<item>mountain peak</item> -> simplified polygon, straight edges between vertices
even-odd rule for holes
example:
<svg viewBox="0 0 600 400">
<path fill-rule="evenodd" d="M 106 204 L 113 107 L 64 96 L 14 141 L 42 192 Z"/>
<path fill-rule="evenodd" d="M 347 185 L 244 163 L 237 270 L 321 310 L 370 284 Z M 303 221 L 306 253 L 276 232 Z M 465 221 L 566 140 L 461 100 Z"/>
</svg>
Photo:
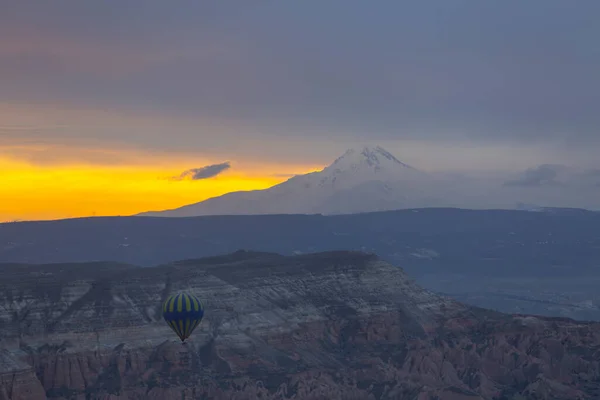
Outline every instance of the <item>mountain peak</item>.
<svg viewBox="0 0 600 400">
<path fill-rule="evenodd" d="M 354 169 L 361 164 L 366 165 L 375 169 L 378 170 L 389 164 L 396 167 L 400 166 L 405 168 L 414 169 L 413 167 L 403 163 L 381 146 L 362 146 L 364 147 L 349 148 L 343 155 L 336 159 L 330 167 L 334 167 L 336 169 L 345 169 L 350 168 Z"/>
</svg>

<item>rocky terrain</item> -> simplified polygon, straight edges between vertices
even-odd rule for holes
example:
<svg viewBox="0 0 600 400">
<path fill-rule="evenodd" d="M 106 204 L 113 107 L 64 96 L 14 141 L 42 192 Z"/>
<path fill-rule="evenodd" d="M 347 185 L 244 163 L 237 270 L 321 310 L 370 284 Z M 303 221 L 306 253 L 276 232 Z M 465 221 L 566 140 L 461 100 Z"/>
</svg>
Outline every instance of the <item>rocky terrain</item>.
<svg viewBox="0 0 600 400">
<path fill-rule="evenodd" d="M 464 305 L 420 288 L 400 269 L 371 254 L 352 252 L 332 252 L 292 256 L 241 251 L 224 256 L 184 261 L 148 268 L 112 263 L 26 265 L 10 264 L 0 266 L 0 400 L 73 399 L 403 399 L 427 400 L 524 399 L 596 399 L 600 397 L 600 324 L 522 315 L 508 315 Z M 206 318 L 184 346 L 160 318 L 161 301 L 177 290 L 188 290 L 205 300 Z"/>
</svg>

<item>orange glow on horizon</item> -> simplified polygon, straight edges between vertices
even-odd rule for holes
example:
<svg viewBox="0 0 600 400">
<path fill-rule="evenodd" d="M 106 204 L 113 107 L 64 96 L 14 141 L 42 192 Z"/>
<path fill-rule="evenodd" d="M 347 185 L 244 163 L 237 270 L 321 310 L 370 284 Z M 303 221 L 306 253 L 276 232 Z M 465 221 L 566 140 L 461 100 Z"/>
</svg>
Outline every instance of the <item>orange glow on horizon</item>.
<svg viewBox="0 0 600 400">
<path fill-rule="evenodd" d="M 265 189 L 286 180 L 286 177 L 267 172 L 267 168 L 256 168 L 241 172 L 234 168 L 212 178 L 200 180 L 173 180 L 187 169 L 203 166 L 178 161 L 171 164 L 186 164 L 167 168 L 160 162 L 154 164 L 149 159 L 146 165 L 48 165 L 40 166 L 6 157 L 0 159 L 0 222 L 19 220 L 44 220 L 90 216 L 130 215 L 146 211 L 153 211 L 176 208 L 234 191 Z"/>
<path fill-rule="evenodd" d="M 250 139 L 234 134 L 244 127 L 232 122 L 138 112 L 72 107 L 58 105 L 22 104 L 0 102 L 0 222 L 18 220 L 42 220 L 89 216 L 130 215 L 146 211 L 156 211 L 175 208 L 234 191 L 265 189 L 286 180 L 289 176 L 319 170 L 318 166 L 279 164 L 275 160 L 271 163 L 235 156 L 230 159 L 227 150 L 207 151 L 200 155 L 196 149 L 202 148 L 197 132 L 210 132 L 207 141 L 217 136 L 225 142 L 235 140 L 238 146 L 252 140 L 270 140 L 265 136 L 254 136 Z M 200 180 L 173 180 L 186 170 L 226 162 L 231 162 L 231 168 L 216 177 Z M 189 150 L 183 145 L 166 151 L 158 138 L 165 138 L 165 133 L 174 130 L 194 144 Z M 146 140 L 154 145 L 142 150 L 138 146 Z"/>
</svg>

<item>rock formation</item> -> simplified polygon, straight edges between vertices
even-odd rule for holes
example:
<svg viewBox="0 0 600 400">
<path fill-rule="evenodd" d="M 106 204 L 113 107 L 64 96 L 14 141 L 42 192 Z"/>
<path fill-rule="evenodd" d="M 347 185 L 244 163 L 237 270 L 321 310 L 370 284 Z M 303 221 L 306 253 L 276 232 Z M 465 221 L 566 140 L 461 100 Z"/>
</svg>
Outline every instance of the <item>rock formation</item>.
<svg viewBox="0 0 600 400">
<path fill-rule="evenodd" d="M 385 263 L 374 255 L 354 252 L 331 252 L 289 257 L 240 251 L 226 256 L 184 261 L 151 268 L 105 263 L 37 265 L 4 265 L 0 270 L 0 400 L 75 399 L 362 399 L 470 400 L 481 399 L 591 399 L 600 397 L 600 324 L 521 315 L 507 315 L 468 306 L 424 290 L 407 277 L 401 268 Z M 184 346 L 162 320 L 160 306 L 169 293 L 181 290 L 191 291 L 206 302 L 206 318 Z"/>
</svg>

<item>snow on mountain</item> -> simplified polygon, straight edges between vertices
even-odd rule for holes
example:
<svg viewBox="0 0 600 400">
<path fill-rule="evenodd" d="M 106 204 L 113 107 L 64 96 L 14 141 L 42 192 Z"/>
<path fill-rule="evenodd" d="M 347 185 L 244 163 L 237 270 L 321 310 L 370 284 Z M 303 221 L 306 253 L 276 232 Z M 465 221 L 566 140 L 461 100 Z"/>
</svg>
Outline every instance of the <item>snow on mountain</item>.
<svg viewBox="0 0 600 400">
<path fill-rule="evenodd" d="M 442 205 L 441 201 L 425 194 L 423 187 L 434 184 L 435 180 L 432 176 L 403 163 L 382 147 L 377 146 L 350 149 L 321 171 L 293 177 L 286 181 L 265 190 L 234 192 L 193 204 L 171 210 L 143 213 L 139 216 L 183 217 L 190 216 L 236 214 L 313 213 L 331 214 L 376 211 L 405 208 Z"/>
<path fill-rule="evenodd" d="M 330 186 L 339 189 L 344 189 L 353 187 L 369 181 L 392 181 L 412 179 L 420 179 L 424 178 L 426 174 L 417 170 L 412 167 L 401 162 L 391 154 L 381 147 L 378 146 L 373 148 L 365 147 L 361 149 L 349 149 L 348 151 L 319 173 L 320 186 Z"/>
<path fill-rule="evenodd" d="M 330 165 L 318 172 L 295 176 L 286 181 L 265 190 L 234 192 L 171 210 L 142 213 L 138 216 L 182 217 L 212 215 L 269 214 L 344 214 L 412 208 L 441 207 L 513 209 L 518 208 L 518 203 L 537 204 L 543 207 L 563 207 L 593 209 L 600 209 L 600 170 L 576 171 L 553 165 L 542 165 L 505 179 L 500 177 L 454 177 L 442 174 L 430 174 L 403 163 L 383 148 L 376 146 L 350 149 Z"/>
</svg>

